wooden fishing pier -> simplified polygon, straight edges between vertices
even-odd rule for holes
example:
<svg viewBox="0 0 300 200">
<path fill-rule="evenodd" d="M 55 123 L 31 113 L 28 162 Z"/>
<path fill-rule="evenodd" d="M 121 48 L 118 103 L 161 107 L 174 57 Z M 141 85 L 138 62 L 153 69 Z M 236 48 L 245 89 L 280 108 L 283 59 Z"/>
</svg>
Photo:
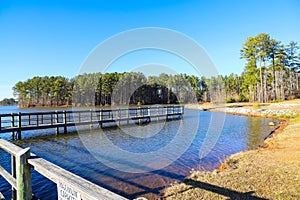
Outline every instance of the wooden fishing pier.
<svg viewBox="0 0 300 200">
<path fill-rule="evenodd" d="M 61 127 L 67 134 L 67 127 L 75 126 L 102 127 L 108 127 L 116 125 L 120 126 L 128 124 L 140 124 L 147 123 L 152 121 L 169 120 L 182 117 L 184 113 L 184 107 L 180 105 L 173 105 L 171 106 L 130 107 L 126 108 L 83 110 L 40 112 L 26 112 L 20 113 L 0 114 L 0 133 L 12 132 L 12 139 L 15 139 L 15 133 L 17 133 L 17 139 L 21 139 L 22 132 L 33 130 L 55 128 L 58 135 Z M 126 200 L 126 198 L 90 182 L 30 152 L 30 147 L 24 149 L 5 140 L 0 138 L 0 148 L 11 155 L 11 168 L 10 172 L 0 165 L 0 175 L 11 185 L 12 199 L 30 200 L 33 196 L 32 191 L 32 168 L 36 171 L 57 184 L 57 191 L 60 199 L 79 199 L 84 200 L 95 199 L 107 199 Z M 0 192 L 0 200 L 4 199 Z"/>
<path fill-rule="evenodd" d="M 168 120 L 170 119 L 181 118 L 184 113 L 184 106 L 180 105 L 172 105 L 168 106 L 153 106 L 121 108 L 105 109 L 76 110 L 76 109 L 65 111 L 37 112 L 24 112 L 5 114 L 0 114 L 0 133 L 6 133 L 11 132 L 12 140 L 22 138 L 22 131 L 25 131 L 56 128 L 56 134 L 60 134 L 60 128 L 62 128 L 64 133 L 67 133 L 67 127 L 88 125 L 91 127 L 95 126 L 103 128 L 103 127 L 118 126 L 137 123 L 137 124 L 141 124 L 153 121 Z"/>
</svg>

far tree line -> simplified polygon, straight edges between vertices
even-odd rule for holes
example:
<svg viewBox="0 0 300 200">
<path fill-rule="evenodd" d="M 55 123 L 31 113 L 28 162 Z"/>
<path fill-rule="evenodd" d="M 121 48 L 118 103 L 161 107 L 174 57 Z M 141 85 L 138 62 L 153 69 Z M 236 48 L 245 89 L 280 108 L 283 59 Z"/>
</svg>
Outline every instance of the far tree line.
<svg viewBox="0 0 300 200">
<path fill-rule="evenodd" d="M 100 106 L 116 104 L 164 104 L 185 103 L 193 101 L 203 101 L 204 96 L 209 96 L 205 78 L 200 78 L 193 75 L 180 74 L 176 75 L 161 74 L 158 76 L 151 76 L 147 77 L 143 74 L 138 72 L 122 73 L 114 73 L 107 73 L 103 74 L 99 73 L 83 74 L 70 79 L 61 76 L 41 77 L 34 77 L 24 82 L 20 81 L 13 87 L 14 95 L 18 97 L 18 102 L 20 107 L 44 106 L 60 106 L 65 105 L 88 106 Z"/>
<path fill-rule="evenodd" d="M 268 34 L 262 33 L 254 37 L 249 37 L 243 45 L 240 52 L 241 59 L 245 59 L 246 63 L 244 71 L 241 75 L 233 74 L 224 76 L 220 75 L 207 78 L 184 74 L 171 75 L 163 73 L 158 76 L 146 76 L 138 72 L 82 74 L 70 79 L 60 76 L 56 76 L 34 77 L 23 82 L 18 82 L 13 88 L 14 94 L 18 99 L 19 107 L 76 105 L 83 106 L 94 106 L 118 104 L 157 104 L 182 103 L 207 102 L 268 102 L 294 98 L 299 96 L 299 71 L 300 61 L 299 46 L 293 41 L 286 45 L 272 38 Z"/>
<path fill-rule="evenodd" d="M 14 98 L 4 98 L 4 99 L 0 101 L 0 105 L 9 106 L 14 105 L 18 104 L 17 103 Z"/>
</svg>

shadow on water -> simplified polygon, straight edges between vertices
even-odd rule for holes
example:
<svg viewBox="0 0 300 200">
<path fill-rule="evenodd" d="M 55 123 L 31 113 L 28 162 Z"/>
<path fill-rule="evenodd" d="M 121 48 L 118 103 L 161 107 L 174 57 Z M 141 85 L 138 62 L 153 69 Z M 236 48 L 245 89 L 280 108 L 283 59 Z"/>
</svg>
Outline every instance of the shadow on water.
<svg viewBox="0 0 300 200">
<path fill-rule="evenodd" d="M 147 169 L 152 172 L 144 173 L 137 173 L 139 174 L 132 173 L 128 173 L 120 172 L 116 170 L 103 166 L 100 162 L 88 163 L 91 165 L 83 164 L 76 160 L 71 159 L 67 156 L 61 156 L 56 154 L 52 154 L 51 160 L 63 160 L 77 166 L 78 169 L 75 170 L 71 168 L 70 171 L 83 177 L 109 190 L 131 199 L 139 196 L 147 194 L 151 198 L 157 198 L 161 195 L 161 191 L 165 188 L 165 185 L 160 186 L 156 187 L 148 187 L 143 184 L 133 181 L 137 179 L 142 179 L 150 183 L 152 178 L 153 180 L 153 176 L 163 176 L 170 179 L 181 181 L 185 178 L 185 176 L 163 170 L 164 169 L 151 171 L 152 169 L 149 168 Z M 148 167 L 145 166 L 135 164 L 137 163 L 132 163 L 126 160 L 122 160 L 118 159 L 118 161 L 125 165 L 131 166 L 137 168 L 144 169 Z M 71 148 L 76 151 L 80 152 L 86 156 L 91 157 L 88 151 L 82 148 L 72 145 L 68 145 L 68 148 Z M 123 190 L 121 192 L 119 187 L 121 184 L 123 188 L 130 187 L 134 188 L 139 192 L 132 193 L 128 193 Z M 52 143 L 62 147 L 66 145 L 63 142 L 57 141 L 52 141 Z M 99 156 L 110 161 L 115 158 L 105 156 L 98 153 L 97 156 Z M 101 181 L 101 176 L 106 177 L 105 182 Z M 100 177 L 100 180 L 95 178 L 90 178 L 96 176 Z M 82 172 L 90 172 L 93 174 L 86 174 Z M 65 167 L 62 165 L 60 164 L 61 167 Z M 95 167 L 96 164 L 99 167 Z"/>
<path fill-rule="evenodd" d="M 111 183 L 118 182 L 118 186 L 121 182 L 123 187 L 127 187 L 126 186 L 138 188 L 139 192 L 132 193 L 128 193 L 124 191 L 121 191 L 112 184 L 108 184 L 100 181 L 91 180 L 95 183 L 109 190 L 131 199 L 140 196 L 146 196 L 151 199 L 158 198 L 162 195 L 162 191 L 166 186 L 152 187 L 148 187 L 143 184 L 143 185 L 122 177 L 119 173 L 118 177 L 114 172 L 110 173 L 109 170 L 105 169 L 101 170 L 96 168 L 85 165 L 77 161 L 72 160 L 67 157 L 61 157 L 59 158 L 71 162 L 81 168 L 90 170 L 94 172 L 95 174 L 104 175 L 111 178 Z M 222 195 L 230 198 L 231 199 L 238 199 L 261 200 L 265 199 L 253 196 L 254 191 L 244 193 L 232 190 L 207 183 L 196 181 L 189 179 L 184 179 L 185 177 L 181 175 L 163 170 L 158 170 L 152 171 L 146 174 L 131 174 L 131 179 L 142 178 L 146 180 L 148 176 L 158 175 L 163 176 L 181 181 L 183 180 L 185 184 L 192 186 L 192 188 L 199 188 Z M 130 162 L 126 160 L 120 161 L 125 163 L 124 164 L 137 168 L 145 169 L 145 166 L 139 165 Z M 68 147 L 87 154 L 89 153 L 81 148 L 76 147 L 78 146 L 69 145 Z M 57 141 L 53 141 L 57 144 L 62 146 L 66 145 L 61 142 Z M 113 159 L 110 157 L 108 158 L 99 154 L 97 155 L 109 160 Z M 54 156 L 59 157 L 59 154 Z"/>
</svg>

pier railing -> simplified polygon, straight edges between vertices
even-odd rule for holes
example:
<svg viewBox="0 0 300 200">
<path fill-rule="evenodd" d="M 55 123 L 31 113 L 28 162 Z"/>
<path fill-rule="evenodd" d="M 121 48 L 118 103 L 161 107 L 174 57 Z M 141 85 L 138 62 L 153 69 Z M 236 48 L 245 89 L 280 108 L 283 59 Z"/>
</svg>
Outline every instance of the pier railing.
<svg viewBox="0 0 300 200">
<path fill-rule="evenodd" d="M 60 128 L 63 128 L 65 134 L 67 131 L 67 127 L 73 126 L 88 125 L 92 126 L 97 123 L 102 128 L 105 124 L 109 126 L 115 123 L 119 126 L 123 124 L 149 122 L 153 120 L 172 119 L 176 117 L 181 117 L 184 113 L 184 107 L 180 105 L 171 105 L 169 106 L 153 106 L 121 108 L 105 109 L 76 110 L 68 111 L 37 112 L 25 113 L 20 113 L 0 114 L 0 133 L 11 132 L 13 141 L 15 138 L 15 133 L 17 133 L 17 138 L 20 139 L 22 131 L 34 130 L 41 129 L 56 128 L 56 134 L 59 134 Z"/>
<path fill-rule="evenodd" d="M 54 164 L 31 153 L 30 152 L 30 148 L 26 148 L 24 149 L 13 144 L 5 140 L 0 139 L 0 149 L 2 149 L 10 154 L 11 154 L 11 173 L 10 173 L 0 165 L 0 174 L 12 187 L 12 199 L 25 200 L 32 200 L 32 189 L 31 168 L 33 168 L 38 172 L 58 185 L 58 195 L 64 199 L 76 199 L 89 200 L 108 199 L 123 200 L 127 199 L 106 189 L 92 183 Z"/>
</svg>

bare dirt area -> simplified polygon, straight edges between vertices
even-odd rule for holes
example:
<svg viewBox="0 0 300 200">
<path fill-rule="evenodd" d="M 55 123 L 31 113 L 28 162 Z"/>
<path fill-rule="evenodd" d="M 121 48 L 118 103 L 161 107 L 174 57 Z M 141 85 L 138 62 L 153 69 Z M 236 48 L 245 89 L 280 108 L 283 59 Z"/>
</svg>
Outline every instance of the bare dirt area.
<svg viewBox="0 0 300 200">
<path fill-rule="evenodd" d="M 278 103 L 266 104 L 262 105 L 250 104 L 232 104 L 226 104 L 226 108 L 238 108 L 243 110 L 237 110 L 243 112 L 246 110 L 252 115 L 271 117 L 278 117 L 288 119 L 274 133 L 271 137 L 264 141 L 263 147 L 258 149 L 239 153 L 229 157 L 225 161 L 219 168 L 212 172 L 202 172 L 196 171 L 182 183 L 175 184 L 165 190 L 164 198 L 167 199 L 300 199 L 300 119 L 299 115 L 300 109 L 300 100 L 294 100 Z M 238 111 L 234 114 L 241 114 Z M 217 111 L 224 111 L 223 107 L 222 109 Z M 261 114 L 263 110 L 266 114 Z"/>
</svg>

